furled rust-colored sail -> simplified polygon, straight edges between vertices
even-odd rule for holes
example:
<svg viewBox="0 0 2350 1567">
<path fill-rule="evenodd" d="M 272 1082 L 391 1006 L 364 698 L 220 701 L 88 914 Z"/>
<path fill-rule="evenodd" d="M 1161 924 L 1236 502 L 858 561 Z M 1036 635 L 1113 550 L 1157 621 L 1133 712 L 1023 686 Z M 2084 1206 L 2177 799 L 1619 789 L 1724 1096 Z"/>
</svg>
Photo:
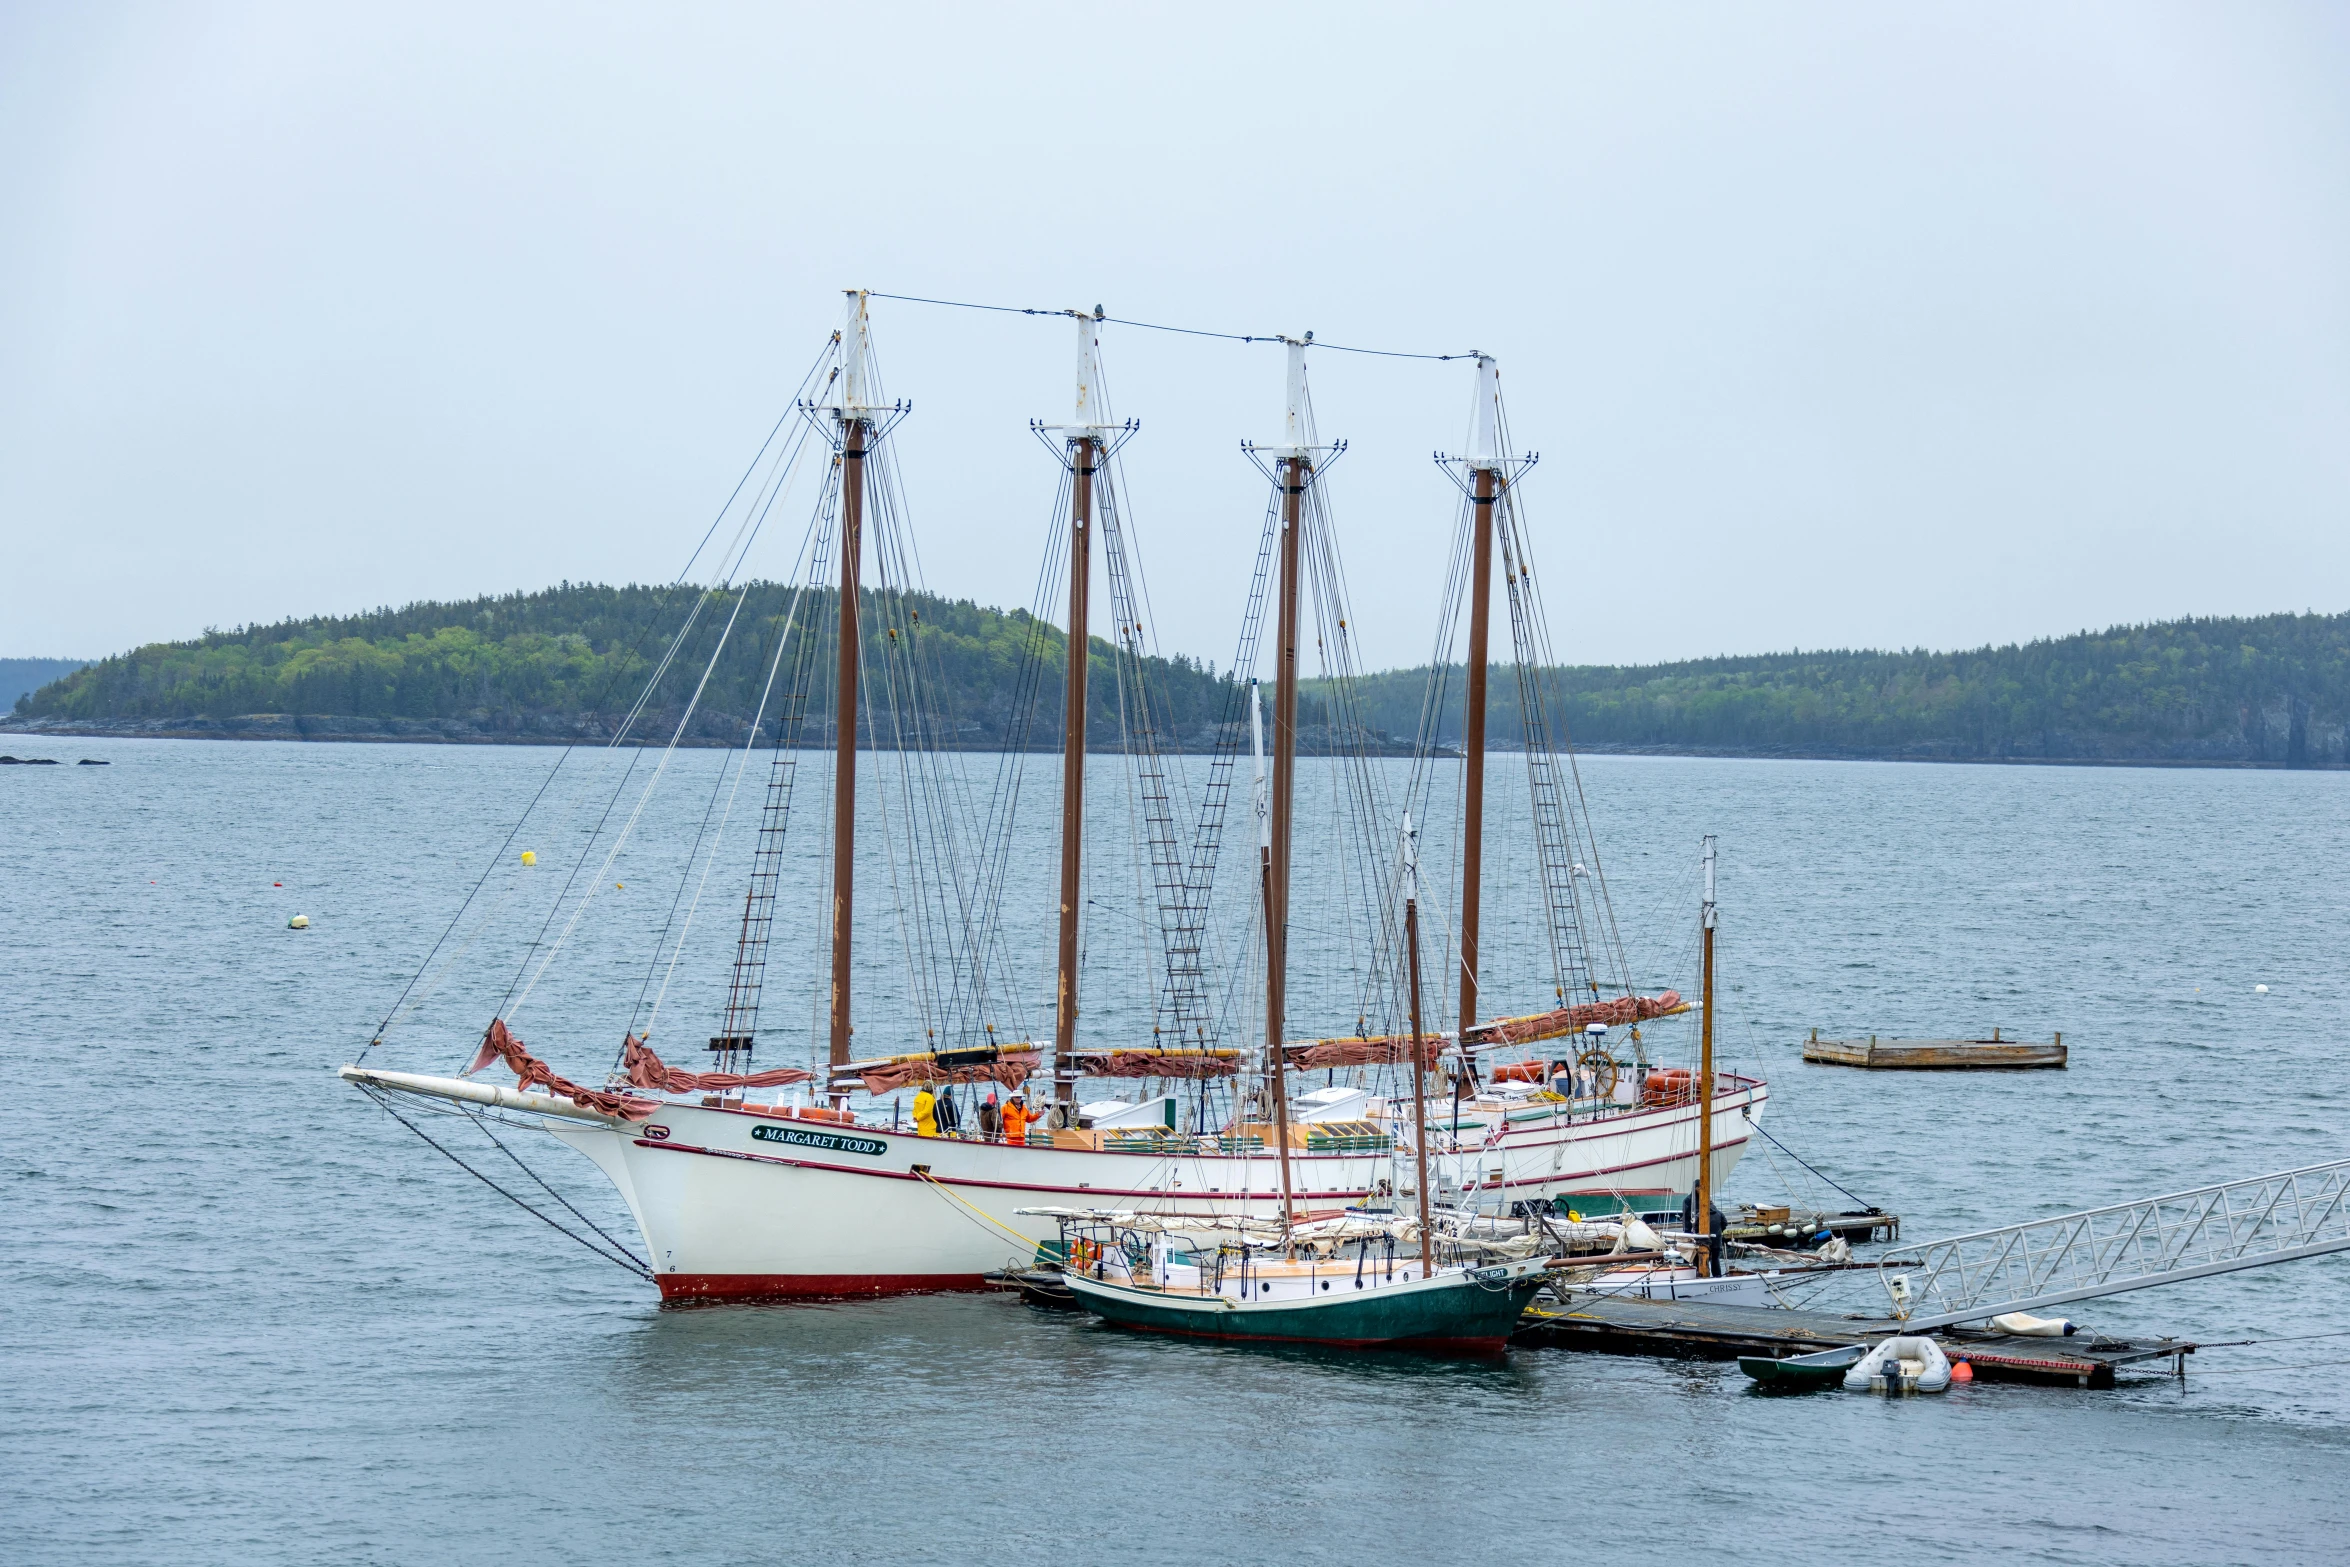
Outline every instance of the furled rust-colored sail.
<svg viewBox="0 0 2350 1567">
<path fill-rule="evenodd" d="M 1284 1047 L 1285 1062 L 1295 1070 L 1317 1070 L 1371 1065 L 1408 1064 L 1412 1059 L 1412 1038 L 1408 1035 L 1337 1038 L 1302 1043 L 1294 1041 Z"/>
<path fill-rule="evenodd" d="M 1239 1050 L 1227 1048 L 1157 1050 L 1121 1050 L 1081 1052 L 1071 1058 L 1081 1074 L 1094 1077 L 1202 1079 L 1237 1075 L 1241 1063 Z"/>
<path fill-rule="evenodd" d="M 495 1060 L 502 1060 L 515 1072 L 520 1090 L 542 1087 L 585 1108 L 630 1120 L 645 1120 L 660 1107 L 656 1102 L 635 1096 L 585 1088 L 556 1075 L 548 1065 L 531 1054 L 518 1038 L 512 1035 L 502 1019 L 492 1019 L 476 1056 L 462 1075 L 470 1077 Z"/>
<path fill-rule="evenodd" d="M 805 1069 L 785 1067 L 750 1073 L 698 1072 L 667 1066 L 642 1038 L 630 1035 L 624 1047 L 623 1068 L 628 1081 L 637 1087 L 678 1093 L 715 1091 L 725 1089 L 781 1086 L 810 1080 L 813 1074 Z"/>
<path fill-rule="evenodd" d="M 921 1084 L 969 1084 L 994 1081 L 1008 1089 L 1017 1089 L 1040 1068 L 1041 1054 L 1036 1045 L 1024 1044 L 1017 1047 L 986 1047 L 968 1052 L 959 1060 L 957 1052 L 920 1053 L 846 1063 L 834 1069 L 831 1089 L 843 1092 L 850 1081 L 861 1083 L 867 1093 L 878 1096 Z"/>
<path fill-rule="evenodd" d="M 1555 1009 L 1544 1013 L 1495 1020 L 1469 1029 L 1465 1040 L 1472 1049 L 1545 1040 L 1577 1032 L 1589 1024 L 1624 1025 L 1677 1014 L 1688 1009 L 1677 991 L 1669 990 L 1657 996 L 1631 996 Z"/>
<path fill-rule="evenodd" d="M 1667 991 L 1657 996 L 1633 996 L 1557 1009 L 1544 1013 L 1495 1020 L 1469 1029 L 1468 1042 L 1471 1049 L 1527 1043 L 1570 1035 L 1595 1022 L 1614 1026 L 1674 1015 L 1687 1009 L 1678 992 Z M 1408 1034 L 1327 1039 L 1285 1046 L 1287 1064 L 1303 1071 L 1410 1062 L 1412 1038 Z"/>
</svg>

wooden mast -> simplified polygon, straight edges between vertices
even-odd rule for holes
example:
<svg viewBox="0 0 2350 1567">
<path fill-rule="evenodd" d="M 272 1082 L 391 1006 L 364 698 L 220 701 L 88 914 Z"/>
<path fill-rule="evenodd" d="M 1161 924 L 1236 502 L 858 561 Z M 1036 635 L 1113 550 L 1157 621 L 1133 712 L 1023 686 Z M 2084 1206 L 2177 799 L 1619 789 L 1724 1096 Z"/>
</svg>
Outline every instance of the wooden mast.
<svg viewBox="0 0 2350 1567">
<path fill-rule="evenodd" d="M 1055 1102 L 1060 1105 L 1074 1104 L 1075 1079 L 1072 1070 L 1079 999 L 1078 986 L 1079 918 L 1088 701 L 1090 550 L 1095 478 L 1103 449 L 1099 428 L 1096 320 L 1078 313 L 1079 344 L 1075 420 L 1067 444 L 1073 480 L 1070 523 L 1068 613 L 1065 658 L 1066 696 L 1060 854 L 1060 901 L 1057 962 L 1057 995 L 1053 1071 Z"/>
<path fill-rule="evenodd" d="M 1312 473 L 1305 426 L 1305 341 L 1288 339 L 1285 445 L 1276 470 L 1281 490 L 1275 691 L 1269 836 L 1265 851 L 1267 964 L 1267 1030 L 1268 1076 L 1280 1162 L 1285 1227 L 1294 1217 L 1284 1050 L 1285 1022 L 1286 930 L 1289 905 L 1299 663 L 1299 586 L 1302 501 Z"/>
<path fill-rule="evenodd" d="M 838 655 L 834 795 L 833 896 L 829 1062 L 836 1067 L 852 1059 L 852 1018 L 851 1003 L 857 726 L 860 658 L 859 603 L 866 458 L 871 431 L 866 386 L 866 294 L 850 292 L 844 331 L 842 391 L 835 412 L 841 435 L 841 485 Z M 835 1093 L 836 1105 L 846 1096 Z"/>
<path fill-rule="evenodd" d="M 1490 356 L 1478 356 L 1476 447 L 1469 460 L 1472 488 L 1472 552 L 1469 635 L 1467 648 L 1463 746 L 1466 769 L 1462 848 L 1463 858 L 1460 933 L 1462 1059 L 1465 1067 L 1473 1070 L 1473 1058 L 1466 1049 L 1467 1033 L 1477 1020 L 1489 636 L 1494 512 L 1500 463 L 1496 425 L 1498 390 L 1496 364 Z"/>
<path fill-rule="evenodd" d="M 1261 911 L 1266 933 L 1268 1000 L 1278 993 L 1278 983 L 1274 976 L 1281 946 L 1274 938 L 1276 904 L 1268 787 L 1264 764 L 1263 706 L 1261 688 L 1253 678 L 1250 684 L 1252 779 L 1252 805 L 1258 831 Z M 1269 1020 L 1266 1037 L 1267 1059 L 1265 1081 L 1275 1120 L 1285 1231 L 1293 1216 L 1293 1198 L 1288 1154 L 1284 1064 L 1281 1053 L 1280 1024 Z"/>
<path fill-rule="evenodd" d="M 1701 922 L 1702 966 L 1701 1059 L 1699 1073 L 1699 1107 L 1698 1166 L 1695 1188 L 1695 1230 L 1700 1239 L 1700 1270 L 1710 1277 L 1715 1271 L 1711 1230 L 1711 1182 L 1715 1014 L 1715 835 L 1707 834 L 1703 840 L 1704 891 Z"/>
</svg>

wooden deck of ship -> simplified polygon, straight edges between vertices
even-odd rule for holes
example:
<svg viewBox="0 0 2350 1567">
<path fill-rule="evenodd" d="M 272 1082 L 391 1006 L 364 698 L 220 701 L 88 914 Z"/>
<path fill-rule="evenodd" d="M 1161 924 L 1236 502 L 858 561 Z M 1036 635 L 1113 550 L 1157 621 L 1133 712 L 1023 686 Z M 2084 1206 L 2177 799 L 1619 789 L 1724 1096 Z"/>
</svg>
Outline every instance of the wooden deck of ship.
<svg viewBox="0 0 2350 1567">
<path fill-rule="evenodd" d="M 1756 1355 L 1780 1357 L 1851 1344 L 1867 1344 L 1903 1331 L 1899 1321 L 1793 1309 L 1729 1306 L 1697 1301 L 1658 1301 L 1570 1292 L 1561 1305 L 1538 1301 L 1521 1318 L 1514 1345 L 1691 1359 L 1728 1359 Z M 1969 1360 L 1978 1379 L 2109 1389 L 2122 1366 L 2167 1359 L 2179 1376 L 2196 1344 L 2178 1339 L 2122 1340 L 2086 1333 L 2067 1338 L 2022 1337 L 1957 1328 L 1934 1335 L 1953 1357 Z"/>
</svg>

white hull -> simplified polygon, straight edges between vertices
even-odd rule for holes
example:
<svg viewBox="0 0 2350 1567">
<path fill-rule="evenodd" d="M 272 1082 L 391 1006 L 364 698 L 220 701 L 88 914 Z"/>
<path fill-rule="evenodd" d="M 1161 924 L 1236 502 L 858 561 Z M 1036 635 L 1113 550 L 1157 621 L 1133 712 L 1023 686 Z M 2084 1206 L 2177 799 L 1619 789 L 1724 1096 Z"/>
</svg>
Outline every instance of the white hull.
<svg viewBox="0 0 2350 1567">
<path fill-rule="evenodd" d="M 640 1226 L 663 1298 L 695 1300 L 854 1296 L 977 1287 L 992 1269 L 1031 1264 L 1036 1244 L 1056 1236 L 1053 1221 L 1015 1211 L 1045 1205 L 1277 1217 L 1280 1167 L 1277 1155 L 1146 1154 L 1008 1145 L 782 1118 L 752 1111 L 673 1104 L 641 1126 L 548 1122 L 550 1133 L 586 1154 L 612 1179 Z M 1697 1109 L 1680 1105 L 1577 1120 L 1521 1111 L 1495 1147 L 1431 1154 L 1439 1186 L 1464 1188 L 1476 1206 L 1492 1212 L 1515 1202 L 1591 1193 L 1678 1199 L 1694 1182 Z M 1391 1153 L 1291 1154 L 1300 1212 L 1336 1210 L 1385 1193 L 1407 1206 L 1412 1160 L 1401 1149 Z M 1742 1080 L 1715 1105 L 1713 1176 L 1722 1182 L 1735 1167 L 1768 1093 L 1761 1083 Z"/>
</svg>

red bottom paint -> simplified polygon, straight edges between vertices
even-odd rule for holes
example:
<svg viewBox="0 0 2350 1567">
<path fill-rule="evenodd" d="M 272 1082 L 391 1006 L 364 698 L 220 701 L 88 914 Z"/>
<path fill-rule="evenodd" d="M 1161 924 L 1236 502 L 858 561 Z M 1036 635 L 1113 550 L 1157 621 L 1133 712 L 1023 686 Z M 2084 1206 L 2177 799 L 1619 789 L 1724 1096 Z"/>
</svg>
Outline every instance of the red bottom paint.
<svg viewBox="0 0 2350 1567">
<path fill-rule="evenodd" d="M 665 1273 L 655 1276 L 664 1302 L 684 1303 L 854 1299 L 913 1294 L 983 1290 L 989 1287 L 981 1274 L 861 1275 L 724 1275 Z"/>
</svg>

